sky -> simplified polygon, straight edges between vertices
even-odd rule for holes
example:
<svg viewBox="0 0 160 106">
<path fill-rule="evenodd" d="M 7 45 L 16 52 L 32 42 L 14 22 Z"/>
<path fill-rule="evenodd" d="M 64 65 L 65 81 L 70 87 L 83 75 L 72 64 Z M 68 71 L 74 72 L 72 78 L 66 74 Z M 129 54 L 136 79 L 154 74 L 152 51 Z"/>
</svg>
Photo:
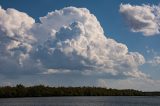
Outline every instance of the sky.
<svg viewBox="0 0 160 106">
<path fill-rule="evenodd" d="M 63 0 L 59 1 L 55 0 L 41 0 L 37 1 L 29 0 L 1 0 L 0 3 L 0 86 L 10 85 L 13 86 L 20 83 L 28 86 L 42 84 L 52 86 L 96 86 L 120 89 L 134 89 L 146 91 L 160 91 L 160 50 L 159 46 L 160 40 L 160 9 L 159 0 L 103 0 L 99 1 L 87 0 Z"/>
</svg>

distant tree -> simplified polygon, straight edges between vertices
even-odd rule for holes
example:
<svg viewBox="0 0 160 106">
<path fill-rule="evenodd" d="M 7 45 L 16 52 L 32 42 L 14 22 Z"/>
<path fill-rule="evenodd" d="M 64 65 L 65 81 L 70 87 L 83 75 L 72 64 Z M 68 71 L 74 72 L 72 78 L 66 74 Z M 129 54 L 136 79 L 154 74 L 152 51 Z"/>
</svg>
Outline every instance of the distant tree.
<svg viewBox="0 0 160 106">
<path fill-rule="evenodd" d="M 160 96 L 160 92 L 145 92 L 134 90 L 128 89 L 120 90 L 114 89 L 110 89 L 98 87 L 50 87 L 42 85 L 33 86 L 29 87 L 26 87 L 21 84 L 16 85 L 18 86 L 12 87 L 8 86 L 2 87 L 0 87 L 0 98 L 18 97 L 39 97 L 56 96 Z"/>
</svg>

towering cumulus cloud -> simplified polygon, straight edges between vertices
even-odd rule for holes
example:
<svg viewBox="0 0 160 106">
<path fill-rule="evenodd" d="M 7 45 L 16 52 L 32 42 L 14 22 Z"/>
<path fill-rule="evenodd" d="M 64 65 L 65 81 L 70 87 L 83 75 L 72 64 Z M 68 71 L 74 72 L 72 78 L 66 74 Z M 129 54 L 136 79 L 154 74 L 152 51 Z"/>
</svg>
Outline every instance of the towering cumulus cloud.
<svg viewBox="0 0 160 106">
<path fill-rule="evenodd" d="M 7 72 L 12 72 L 16 70 L 24 70 L 24 68 L 21 68 L 23 63 L 22 63 L 29 55 L 29 53 L 32 49 L 32 45 L 34 41 L 35 43 L 35 39 L 31 34 L 30 36 L 29 31 L 32 27 L 35 21 L 30 17 L 26 14 L 22 12 L 20 12 L 14 9 L 9 9 L 5 10 L 0 7 L 0 66 L 1 74 L 3 73 L 10 74 Z"/>
<path fill-rule="evenodd" d="M 146 5 L 139 6 L 127 4 L 121 4 L 120 7 L 120 12 L 124 17 L 129 25 L 131 29 L 131 31 L 136 32 L 140 32 L 144 34 L 145 36 L 149 36 L 159 34 L 160 32 L 160 7 L 158 6 L 152 5 L 154 6 Z"/>
<path fill-rule="evenodd" d="M 4 71 L 0 73 L 5 73 L 6 70 L 12 70 L 6 66 L 11 64 L 13 72 L 16 68 L 26 72 L 27 70 L 39 70 L 39 73 L 46 74 L 57 73 L 76 72 L 84 74 L 104 74 L 113 76 L 134 77 L 146 77 L 145 74 L 138 70 L 138 67 L 144 63 L 145 61 L 144 57 L 140 54 L 136 52 L 128 52 L 127 46 L 121 43 L 117 43 L 115 40 L 107 38 L 106 37 L 100 24 L 94 15 L 89 12 L 86 8 L 67 7 L 60 10 L 57 10 L 49 13 L 45 16 L 40 18 L 40 23 L 35 23 L 33 19 L 24 13 L 18 11 L 13 9 L 8 9 L 6 10 L 0 9 L 1 14 L 0 17 L 0 29 L 1 37 L 0 41 L 1 43 L 0 62 L 1 62 L 0 66 Z M 30 68 L 23 68 L 29 65 Z"/>
</svg>

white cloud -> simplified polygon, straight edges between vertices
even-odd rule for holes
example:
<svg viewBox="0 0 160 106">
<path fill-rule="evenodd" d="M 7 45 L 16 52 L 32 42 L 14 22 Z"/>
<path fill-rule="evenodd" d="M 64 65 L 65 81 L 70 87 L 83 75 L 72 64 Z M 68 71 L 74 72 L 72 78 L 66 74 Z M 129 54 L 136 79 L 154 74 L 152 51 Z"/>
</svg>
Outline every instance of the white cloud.
<svg viewBox="0 0 160 106">
<path fill-rule="evenodd" d="M 69 73 L 70 71 L 71 70 L 66 70 L 62 69 L 64 70 L 58 69 L 59 70 L 55 69 L 46 69 L 48 70 L 41 73 L 44 74 L 52 74 L 65 73 Z"/>
<path fill-rule="evenodd" d="M 160 7 L 155 5 L 152 6 L 148 5 L 144 5 L 140 6 L 127 4 L 121 4 L 120 7 L 120 12 L 124 17 L 129 26 L 130 26 L 131 30 L 131 31 L 135 32 L 139 32 L 143 33 L 144 36 L 150 36 L 155 35 L 160 33 Z"/>
<path fill-rule="evenodd" d="M 55 35 L 50 35 L 50 38 L 44 42 L 44 45 L 40 46 L 35 54 L 42 63 L 47 68 L 61 69 L 68 70 L 73 70 L 71 71 L 80 70 L 84 74 L 92 73 L 99 72 L 105 73 L 109 73 L 115 76 L 118 75 L 132 76 L 126 73 L 134 74 L 135 73 L 134 77 L 141 77 L 142 73 L 138 70 L 138 66 L 143 64 L 145 62 L 144 57 L 140 54 L 136 52 L 128 52 L 128 49 L 126 45 L 119 43 L 112 39 L 106 38 L 104 34 L 103 30 L 100 24 L 94 15 L 90 13 L 87 9 L 83 8 L 68 7 L 49 13 L 44 17 L 40 18 L 42 24 L 39 24 L 39 26 L 46 28 L 47 31 L 51 33 L 54 29 L 55 33 L 56 31 Z"/>
<path fill-rule="evenodd" d="M 158 55 L 159 53 L 152 48 L 151 48 L 147 46 L 144 48 L 146 49 L 146 53 L 151 55 L 154 56 Z"/>
<path fill-rule="evenodd" d="M 30 55 L 31 50 L 32 52 L 33 46 L 33 45 L 36 40 L 31 34 L 29 30 L 31 29 L 35 21 L 29 16 L 26 13 L 20 12 L 14 9 L 9 8 L 6 10 L 5 10 L 0 7 L 0 60 L 1 74 L 10 74 L 8 75 L 15 73 L 16 75 L 16 71 L 21 70 L 26 70 L 27 67 L 21 67 L 23 66 L 23 61 L 27 59 Z M 24 65 L 27 65 L 26 62 Z"/>
<path fill-rule="evenodd" d="M 5 10 L 0 7 L 0 25 L 1 29 L 0 27 L 1 32 L 3 32 L 6 36 L 13 37 L 17 37 L 17 41 L 19 37 L 21 37 L 25 36 L 26 32 L 26 30 L 30 29 L 35 21 L 25 13 L 17 11 L 17 10 L 9 8 L 6 10 Z"/>
<path fill-rule="evenodd" d="M 137 77 L 148 77 L 138 69 L 139 66 L 145 63 L 144 57 L 140 54 L 136 52 L 129 52 L 127 46 L 112 39 L 106 37 L 100 24 L 94 15 L 89 12 L 90 11 L 85 8 L 67 7 L 60 10 L 57 10 L 49 13 L 45 16 L 40 18 L 40 23 L 35 23 L 31 17 L 24 13 L 18 11 L 14 9 L 9 9 L 5 10 L 0 7 L 0 12 L 2 12 L 2 15 L 0 15 L 0 22 L 1 44 L 0 61 L 5 63 L 0 65 L 3 70 L 21 70 L 20 73 L 23 73 L 23 70 L 29 71 L 30 73 L 34 73 L 33 69 L 34 70 L 40 70 L 39 73 L 48 74 L 60 73 L 73 72 L 79 72 L 83 74 L 101 73 L 108 74 L 114 76 Z M 11 68 L 7 67 L 10 66 Z"/>
<path fill-rule="evenodd" d="M 160 64 L 160 56 L 154 56 L 152 60 L 147 61 L 147 63 L 152 65 L 153 66 L 159 66 Z"/>
</svg>

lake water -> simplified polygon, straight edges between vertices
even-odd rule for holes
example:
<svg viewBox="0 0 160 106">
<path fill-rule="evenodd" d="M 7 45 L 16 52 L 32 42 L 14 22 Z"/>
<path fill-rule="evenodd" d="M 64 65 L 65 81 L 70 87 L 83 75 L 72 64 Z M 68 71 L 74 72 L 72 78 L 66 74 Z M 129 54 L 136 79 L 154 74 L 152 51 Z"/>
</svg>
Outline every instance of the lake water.
<svg viewBox="0 0 160 106">
<path fill-rule="evenodd" d="M 48 97 L 30 98 L 16 98 L 0 99 L 0 106 L 160 106 L 160 97 L 142 97 L 144 96 L 139 97 L 133 96 L 134 97 L 122 96 L 110 96 L 98 97 L 94 96 L 96 97 Z"/>
</svg>

